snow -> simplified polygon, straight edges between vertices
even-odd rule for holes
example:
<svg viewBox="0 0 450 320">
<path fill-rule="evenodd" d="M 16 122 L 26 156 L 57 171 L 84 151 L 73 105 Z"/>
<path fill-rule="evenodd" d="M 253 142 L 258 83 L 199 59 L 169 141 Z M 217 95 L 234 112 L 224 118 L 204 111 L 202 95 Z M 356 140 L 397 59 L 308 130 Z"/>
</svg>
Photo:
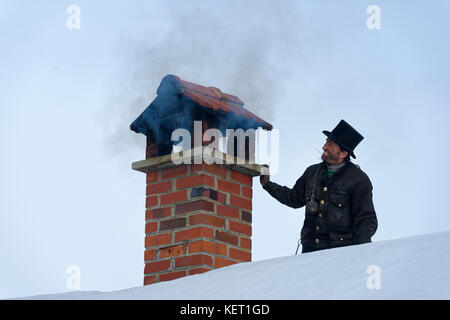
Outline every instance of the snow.
<svg viewBox="0 0 450 320">
<path fill-rule="evenodd" d="M 194 300 L 216 299 L 220 300 L 313 299 L 450 299 L 450 231 L 384 241 L 354 246 L 345 247 L 254 262 L 242 263 L 196 275 L 146 286 L 108 292 L 90 291 L 82 291 L 27 297 L 18 299 L 119 299 Z"/>
</svg>

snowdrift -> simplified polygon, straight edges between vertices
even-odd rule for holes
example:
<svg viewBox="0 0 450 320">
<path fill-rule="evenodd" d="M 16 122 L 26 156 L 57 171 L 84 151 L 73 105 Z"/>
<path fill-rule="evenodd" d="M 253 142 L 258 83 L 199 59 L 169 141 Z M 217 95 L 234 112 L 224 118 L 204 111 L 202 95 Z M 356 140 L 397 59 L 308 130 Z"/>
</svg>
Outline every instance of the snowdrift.
<svg viewBox="0 0 450 320">
<path fill-rule="evenodd" d="M 194 300 L 221 299 L 227 300 L 252 299 L 364 299 L 450 299 L 450 231 L 334 249 L 249 263 L 242 263 L 200 274 L 148 286 L 108 292 L 83 291 L 28 297 L 19 299 L 140 299 Z"/>
</svg>

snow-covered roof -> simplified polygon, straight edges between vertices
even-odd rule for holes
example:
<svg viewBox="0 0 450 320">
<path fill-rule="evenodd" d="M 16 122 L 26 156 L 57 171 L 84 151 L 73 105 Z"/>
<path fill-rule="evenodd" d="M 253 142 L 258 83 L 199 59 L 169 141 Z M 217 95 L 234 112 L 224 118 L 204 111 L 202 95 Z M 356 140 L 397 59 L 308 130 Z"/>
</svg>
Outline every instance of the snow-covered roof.
<svg viewBox="0 0 450 320">
<path fill-rule="evenodd" d="M 307 299 L 450 299 L 450 231 L 444 232 L 327 250 L 304 254 L 248 263 L 242 263 L 200 274 L 147 286 L 109 292 L 76 292 L 28 297 L 23 299 L 135 299 L 200 300 L 215 299 L 224 300 Z"/>
</svg>

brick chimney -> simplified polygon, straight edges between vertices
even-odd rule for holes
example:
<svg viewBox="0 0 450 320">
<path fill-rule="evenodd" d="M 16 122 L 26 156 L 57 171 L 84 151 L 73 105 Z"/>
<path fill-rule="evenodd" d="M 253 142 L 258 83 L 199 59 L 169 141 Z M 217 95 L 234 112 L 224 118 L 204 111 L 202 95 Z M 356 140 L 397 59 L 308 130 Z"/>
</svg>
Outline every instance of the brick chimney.
<svg viewBox="0 0 450 320">
<path fill-rule="evenodd" d="M 252 208 L 252 177 L 260 175 L 261 168 L 258 164 L 249 162 L 240 163 L 207 164 L 203 162 L 199 164 L 190 163 L 174 164 L 170 152 L 171 148 L 170 131 L 179 128 L 186 128 L 192 132 L 193 128 L 192 121 L 199 120 L 203 122 L 202 131 L 212 127 L 220 129 L 239 128 L 244 129 L 262 127 L 267 130 L 271 130 L 272 126 L 245 109 L 242 102 L 236 97 L 223 93 L 217 88 L 201 86 L 184 81 L 174 76 L 165 76 L 158 90 L 158 96 L 142 114 L 131 124 L 131 130 L 147 135 L 146 159 L 132 164 L 132 169 L 146 173 L 144 285 L 170 280 L 203 272 L 241 262 L 251 262 Z M 217 151 L 214 156 L 219 158 L 223 155 Z M 166 117 L 161 110 L 170 110 Z M 235 151 L 227 149 L 227 153 Z"/>
</svg>

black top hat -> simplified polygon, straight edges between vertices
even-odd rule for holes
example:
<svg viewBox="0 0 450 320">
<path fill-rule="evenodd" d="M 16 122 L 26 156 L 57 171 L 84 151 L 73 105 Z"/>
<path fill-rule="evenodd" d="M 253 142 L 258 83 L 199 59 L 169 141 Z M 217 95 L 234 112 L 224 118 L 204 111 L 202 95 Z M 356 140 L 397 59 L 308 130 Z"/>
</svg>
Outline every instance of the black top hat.
<svg viewBox="0 0 450 320">
<path fill-rule="evenodd" d="M 354 128 L 345 121 L 341 120 L 335 128 L 330 132 L 325 130 L 323 132 L 326 136 L 337 144 L 343 149 L 348 152 L 353 158 L 357 158 L 356 157 L 353 152 L 354 148 L 365 138 L 361 134 L 357 132 Z"/>
</svg>

